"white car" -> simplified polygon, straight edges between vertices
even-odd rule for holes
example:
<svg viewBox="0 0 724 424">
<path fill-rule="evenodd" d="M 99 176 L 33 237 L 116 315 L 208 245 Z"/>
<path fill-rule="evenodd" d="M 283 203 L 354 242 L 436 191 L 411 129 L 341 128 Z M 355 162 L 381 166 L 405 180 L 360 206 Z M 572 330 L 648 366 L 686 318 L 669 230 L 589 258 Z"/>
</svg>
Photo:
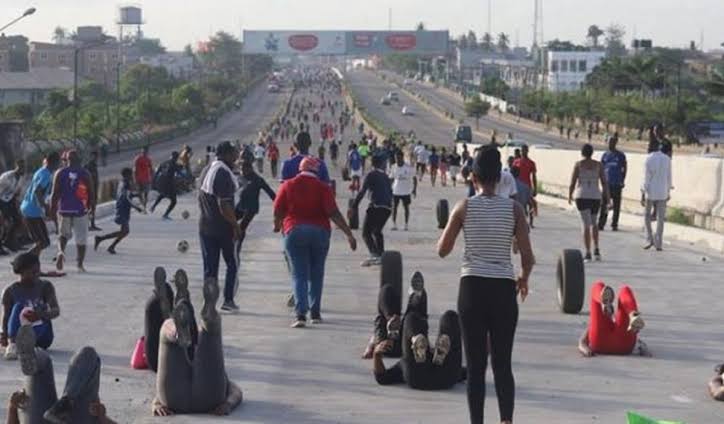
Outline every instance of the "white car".
<svg viewBox="0 0 724 424">
<path fill-rule="evenodd" d="M 412 107 L 408 106 L 404 106 L 401 111 L 402 115 L 407 116 L 409 116 L 414 115 L 414 111 Z"/>
<path fill-rule="evenodd" d="M 397 92 L 393 91 L 392 91 L 387 94 L 388 99 L 392 101 L 399 101 L 399 95 Z"/>
<path fill-rule="evenodd" d="M 404 86 L 410 86 L 414 83 L 409 79 L 405 79 L 403 82 Z"/>
</svg>

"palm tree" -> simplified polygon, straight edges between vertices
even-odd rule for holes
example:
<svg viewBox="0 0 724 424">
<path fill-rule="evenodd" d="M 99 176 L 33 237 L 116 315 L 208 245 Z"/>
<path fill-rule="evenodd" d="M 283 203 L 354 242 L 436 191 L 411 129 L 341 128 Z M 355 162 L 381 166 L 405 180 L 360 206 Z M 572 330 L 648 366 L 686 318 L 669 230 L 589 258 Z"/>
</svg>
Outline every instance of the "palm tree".
<svg viewBox="0 0 724 424">
<path fill-rule="evenodd" d="M 498 44 L 497 42 L 498 49 L 502 52 L 507 52 L 509 49 L 509 39 L 508 35 L 502 32 L 498 35 Z"/>
<path fill-rule="evenodd" d="M 55 44 L 63 44 L 68 38 L 68 32 L 65 28 L 58 26 L 54 29 L 52 38 Z"/>
<path fill-rule="evenodd" d="M 426 28 L 424 22 L 421 21 L 417 23 L 416 27 L 416 31 L 422 31 L 426 30 Z"/>
<path fill-rule="evenodd" d="M 481 42 L 481 47 L 486 51 L 492 51 L 494 46 L 493 45 L 493 39 L 491 35 L 491 34 L 486 32 L 483 36 Z"/>
<path fill-rule="evenodd" d="M 594 48 L 598 48 L 599 46 L 599 38 L 604 35 L 604 31 L 600 29 L 597 25 L 591 25 L 588 29 L 587 38 L 591 39 Z"/>
<path fill-rule="evenodd" d="M 476 33 L 472 30 L 469 30 L 467 34 L 467 38 L 469 47 L 474 49 L 478 47 L 477 37 Z"/>
<path fill-rule="evenodd" d="M 468 42 L 467 35 L 465 34 L 461 34 L 458 39 L 458 47 L 462 49 L 467 49 L 468 47 Z"/>
</svg>

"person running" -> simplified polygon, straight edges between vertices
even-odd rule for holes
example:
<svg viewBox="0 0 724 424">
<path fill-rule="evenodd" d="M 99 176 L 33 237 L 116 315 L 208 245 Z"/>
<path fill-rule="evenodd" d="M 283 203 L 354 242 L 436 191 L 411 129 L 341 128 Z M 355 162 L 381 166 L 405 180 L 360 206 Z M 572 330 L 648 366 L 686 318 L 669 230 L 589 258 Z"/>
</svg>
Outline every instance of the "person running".
<svg viewBox="0 0 724 424">
<path fill-rule="evenodd" d="M 168 416 L 178 414 L 212 414 L 220 416 L 229 415 L 243 400 L 243 391 L 228 378 L 225 368 L 222 338 L 222 319 L 216 308 L 220 290 L 217 280 L 208 276 L 204 279 L 203 292 L 203 306 L 201 312 L 201 327 L 198 338 L 198 344 L 194 346 L 191 337 L 191 327 L 194 318 L 190 300 L 186 298 L 180 300 L 175 306 L 170 318 L 163 323 L 160 333 L 158 368 L 156 379 L 156 394 L 152 404 L 152 415 L 157 416 Z M 189 359 L 187 351 L 192 346 L 194 350 L 193 359 Z M 217 156 L 226 154 L 217 151 Z"/>
<path fill-rule="evenodd" d="M 449 164 L 449 176 L 452 183 L 453 187 L 456 187 L 457 179 L 459 173 L 461 168 L 461 156 L 457 153 L 458 152 L 454 150 L 449 156 L 448 160 Z"/>
<path fill-rule="evenodd" d="M 438 171 L 440 160 L 440 158 L 437 153 L 435 147 L 431 147 L 430 154 L 428 158 L 429 169 L 430 175 L 430 179 L 432 187 L 435 187 Z"/>
<path fill-rule="evenodd" d="M 181 169 L 179 162 L 178 164 L 179 152 L 173 151 L 170 159 L 160 165 L 154 178 L 156 187 L 159 194 L 149 212 L 154 213 L 155 209 L 163 199 L 169 199 L 170 203 L 162 217 L 162 219 L 167 221 L 171 220 L 170 214 L 177 204 L 177 197 L 176 176 Z"/>
<path fill-rule="evenodd" d="M 23 322 L 31 324 L 37 338 L 37 345 L 44 349 L 49 349 L 54 339 L 54 335 L 52 321 L 60 315 L 60 310 L 54 286 L 51 282 L 40 279 L 40 262 L 38 256 L 31 252 L 26 252 L 18 255 L 13 261 L 12 266 L 13 273 L 19 276 L 20 280 L 10 285 L 3 291 L 2 298 L 3 313 L 2 320 L 2 332 L 0 336 L 0 345 L 6 349 L 4 356 L 7 361 L 17 359 L 17 351 L 16 338 Z"/>
<path fill-rule="evenodd" d="M 443 147 L 441 150 L 439 158 L 439 163 L 440 181 L 442 186 L 445 187 L 447 186 L 447 180 L 449 165 L 449 158 L 445 148 Z"/>
<path fill-rule="evenodd" d="M 404 230 L 408 232 L 409 226 L 411 196 L 416 196 L 417 188 L 417 178 L 412 167 L 406 164 L 404 160 L 404 155 L 402 150 L 397 150 L 395 156 L 396 162 L 391 168 L 389 175 L 392 181 L 392 190 L 394 199 L 392 215 L 393 221 L 392 231 L 398 230 L 396 223 L 397 213 L 399 203 L 402 202 L 404 210 L 404 217 L 405 219 Z"/>
<path fill-rule="evenodd" d="M 246 232 L 253 219 L 260 212 L 259 199 L 260 191 L 264 191 L 273 202 L 276 196 L 274 192 L 263 178 L 255 172 L 251 163 L 247 162 L 242 162 L 241 167 L 241 172 L 244 185 L 240 193 L 239 200 L 235 208 L 235 214 L 240 230 L 239 238 L 236 242 L 236 247 L 237 263 L 241 263 L 239 258 Z"/>
<path fill-rule="evenodd" d="M 385 172 L 386 158 L 382 155 L 375 155 L 372 159 L 373 170 L 366 176 L 361 189 L 355 198 L 354 209 L 358 207 L 368 190 L 370 194 L 370 202 L 364 219 L 362 236 L 369 251 L 370 258 L 362 262 L 361 266 L 381 265 L 381 258 L 384 251 L 384 242 L 383 229 L 392 212 L 393 204 L 393 194 L 391 180 Z"/>
<path fill-rule="evenodd" d="M 333 166 L 336 168 L 338 167 L 339 145 L 334 138 L 332 140 L 329 145 L 330 157 Z"/>
<path fill-rule="evenodd" d="M 361 178 L 363 174 L 363 163 L 362 158 L 355 144 L 351 143 L 349 147 L 349 151 L 347 157 L 347 166 L 351 180 L 351 183 L 349 187 L 350 192 L 354 195 L 360 190 L 361 182 Z"/>
<path fill-rule="evenodd" d="M 473 167 L 473 180 L 479 195 L 458 202 L 438 242 L 438 254 L 443 258 L 451 254 L 460 231 L 464 232 L 465 246 L 463 257 L 458 302 L 458 306 L 467 366 L 467 397 L 471 423 L 483 423 L 487 358 L 490 349 L 501 423 L 511 424 L 513 419 L 515 385 L 512 370 L 511 359 L 518 314 L 517 293 L 524 302 L 528 294 L 528 280 L 535 261 L 529 237 L 528 228 L 523 210 L 514 200 L 495 195 L 495 186 L 499 180 L 502 167 L 500 153 L 496 148 L 484 147 L 477 153 Z M 521 274 L 516 279 L 511 257 L 511 244 L 516 237 L 521 256 Z"/>
<path fill-rule="evenodd" d="M 301 161 L 310 155 L 309 150 L 312 144 L 311 137 L 307 131 L 301 131 L 297 134 L 294 146 L 296 150 L 292 157 L 284 162 L 282 168 L 282 182 L 296 177 L 299 172 Z M 320 160 L 320 167 L 318 176 L 320 180 L 326 183 L 330 183 L 330 179 L 328 170 L 324 162 Z"/>
<path fill-rule="evenodd" d="M 367 159 L 370 154 L 370 148 L 367 141 L 363 138 L 359 145 L 357 149 L 362 161 L 362 173 L 366 172 L 366 169 Z"/>
<path fill-rule="evenodd" d="M 670 192 L 672 188 L 672 179 L 670 151 L 671 144 L 663 144 L 660 151 L 659 150 L 651 152 L 646 158 L 644 172 L 644 181 L 641 188 L 641 204 L 645 208 L 644 219 L 645 224 L 647 241 L 644 247 L 645 251 L 654 246 L 658 252 L 663 250 L 663 233 L 666 214 L 667 203 L 670 198 Z M 655 209 L 657 226 L 655 235 L 652 231 L 652 210 Z"/>
<path fill-rule="evenodd" d="M 20 250 L 17 240 L 16 234 L 18 229 L 22 228 L 21 224 L 22 222 L 18 205 L 18 198 L 23 185 L 25 170 L 25 161 L 22 159 L 15 161 L 15 168 L 5 172 L 0 175 L 0 224 L 6 230 L 0 246 L 2 249 L 2 244 L 14 251 Z"/>
<path fill-rule="evenodd" d="M 51 197 L 51 216 L 59 215 L 60 219 L 59 252 L 56 257 L 56 269 L 62 272 L 64 264 L 66 247 L 69 240 L 74 237 L 77 249 L 77 267 L 80 272 L 85 272 L 84 263 L 89 225 L 88 220 L 88 211 L 92 209 L 95 196 L 93 184 L 87 171 L 81 166 L 80 157 L 75 149 L 66 153 L 68 165 L 55 173 Z"/>
<path fill-rule="evenodd" d="M 89 174 L 94 188 L 94 192 L 96 197 L 91 204 L 93 204 L 92 208 L 89 212 L 90 227 L 89 230 L 92 231 L 101 231 L 102 229 L 97 226 L 95 222 L 95 214 L 96 210 L 98 193 L 100 188 L 99 182 L 98 163 L 98 152 L 93 150 L 90 154 L 90 160 L 85 164 L 85 168 Z"/>
<path fill-rule="evenodd" d="M 644 327 L 644 321 L 639 311 L 633 291 L 628 285 L 622 285 L 618 294 L 618 306 L 614 309 L 615 294 L 613 289 L 598 280 L 591 289 L 590 313 L 590 319 L 588 327 L 581 336 L 578 345 L 579 352 L 585 357 L 591 357 L 598 354 L 611 355 L 629 355 L 635 352 L 642 356 L 650 357 L 651 353 L 645 343 L 638 338 L 638 334 Z"/>
<path fill-rule="evenodd" d="M 148 154 L 149 150 L 149 146 L 144 146 L 139 154 L 134 158 L 134 172 L 135 180 L 140 197 L 141 202 L 143 206 L 144 211 L 146 211 L 148 200 L 148 196 L 151 188 L 153 175 L 153 167 L 151 158 Z"/>
<path fill-rule="evenodd" d="M 575 195 L 575 200 L 583 225 L 583 238 L 586 251 L 585 260 L 591 262 L 591 239 L 593 239 L 595 261 L 601 261 L 601 255 L 599 245 L 599 230 L 594 218 L 598 216 L 603 194 L 603 200 L 606 204 L 610 198 L 605 173 L 600 162 L 592 159 L 594 149 L 592 145 L 587 143 L 582 148 L 581 152 L 583 159 L 575 164 L 572 175 L 569 189 L 568 204 L 572 204 Z"/>
<path fill-rule="evenodd" d="M 537 203 L 535 199 L 537 195 L 537 188 L 538 184 L 537 175 L 537 167 L 535 162 L 529 158 L 529 146 L 525 144 L 521 147 L 520 156 L 518 156 L 516 151 L 516 158 L 513 163 L 513 166 L 517 167 L 520 171 L 520 179 L 531 189 L 531 200 L 534 210 L 537 210 Z M 531 229 L 533 226 L 533 214 L 531 214 L 530 219 Z"/>
<path fill-rule="evenodd" d="M 49 214 L 49 208 L 45 200 L 50 194 L 52 187 L 53 174 L 60 165 L 60 155 L 56 152 L 51 152 L 45 156 L 42 167 L 36 171 L 26 191 L 20 206 L 20 211 L 23 216 L 26 227 L 31 240 L 35 243 L 31 250 L 35 255 L 39 256 L 43 250 L 50 246 L 50 241 L 46 224 L 45 219 Z"/>
<path fill-rule="evenodd" d="M 100 236 L 96 236 L 94 240 L 94 250 L 97 250 L 101 243 L 106 240 L 115 239 L 112 244 L 108 247 L 107 252 L 111 254 L 116 254 L 115 248 L 130 232 L 130 217 L 132 208 L 139 212 L 144 211 L 133 203 L 133 197 L 139 197 L 137 193 L 133 191 L 132 187 L 133 171 L 129 168 L 124 168 L 121 172 L 121 181 L 117 190 L 115 208 L 115 217 L 114 222 L 121 227 L 118 231 Z"/>
<path fill-rule="evenodd" d="M 273 142 L 270 142 L 267 150 L 267 154 L 270 164 L 271 171 L 273 180 L 278 178 L 278 162 L 280 153 L 277 144 Z"/>
<path fill-rule="evenodd" d="M 416 161 L 416 168 L 418 179 L 422 182 L 426 169 L 429 156 L 426 146 L 423 145 L 419 140 L 413 150 L 413 154 Z"/>
<path fill-rule="evenodd" d="M 330 186 L 318 178 L 322 163 L 315 158 L 307 157 L 300 164 L 299 175 L 283 183 L 279 189 L 274 204 L 274 232 L 283 232 L 286 255 L 291 266 L 294 295 L 295 321 L 291 324 L 292 328 L 301 328 L 306 326 L 307 314 L 311 309 L 311 319 L 313 324 L 322 323 L 321 304 L 326 259 L 330 244 L 331 229 L 330 220 L 336 224 L 345 234 L 352 251 L 356 250 L 357 242 L 346 221 L 338 209 Z"/>
<path fill-rule="evenodd" d="M 266 155 L 266 149 L 264 145 L 263 141 L 259 141 L 257 145 L 255 146 L 254 151 L 254 157 L 256 164 L 258 173 L 263 174 L 264 170 L 264 159 Z"/>
<path fill-rule="evenodd" d="M 238 156 L 238 151 L 230 142 L 224 141 L 217 146 L 216 151 L 217 159 L 212 163 L 201 177 L 202 184 L 198 196 L 200 212 L 199 229 L 205 278 L 218 279 L 220 256 L 223 256 L 226 266 L 226 274 L 224 292 L 224 302 L 221 309 L 228 312 L 235 312 L 239 309 L 234 300 L 238 283 L 238 265 L 235 250 L 235 242 L 240 239 L 240 228 L 237 222 L 234 207 L 234 197 L 238 187 L 232 169 Z"/>
<path fill-rule="evenodd" d="M 627 162 L 626 155 L 621 151 L 617 149 L 618 137 L 611 137 L 608 144 L 609 150 L 602 155 L 601 162 L 605 171 L 606 178 L 611 196 L 613 212 L 611 227 L 612 231 L 618 231 L 620 212 L 622 197 L 622 191 L 625 185 L 625 181 L 627 172 Z M 598 228 L 603 231 L 608 219 L 608 209 L 604 204 L 599 215 Z"/>
</svg>

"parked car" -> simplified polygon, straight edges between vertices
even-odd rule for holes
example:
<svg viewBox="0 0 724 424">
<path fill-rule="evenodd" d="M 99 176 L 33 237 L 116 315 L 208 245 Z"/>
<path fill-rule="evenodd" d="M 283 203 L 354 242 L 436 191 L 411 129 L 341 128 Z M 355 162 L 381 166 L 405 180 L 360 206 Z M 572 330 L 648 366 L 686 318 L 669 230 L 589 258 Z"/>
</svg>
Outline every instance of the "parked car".
<svg viewBox="0 0 724 424">
<path fill-rule="evenodd" d="M 457 142 L 472 143 L 472 131 L 470 126 L 466 125 L 458 125 L 455 129 L 454 134 L 455 132 L 455 141 Z"/>
<path fill-rule="evenodd" d="M 407 105 L 402 108 L 402 115 L 406 116 L 410 116 L 414 115 L 414 111 L 412 107 Z"/>
<path fill-rule="evenodd" d="M 399 102 L 399 95 L 398 93 L 394 91 L 390 91 L 387 95 L 388 99 L 391 101 Z"/>
<path fill-rule="evenodd" d="M 380 100 L 380 104 L 383 105 L 389 105 L 391 104 L 390 100 L 387 96 L 383 96 Z"/>
</svg>

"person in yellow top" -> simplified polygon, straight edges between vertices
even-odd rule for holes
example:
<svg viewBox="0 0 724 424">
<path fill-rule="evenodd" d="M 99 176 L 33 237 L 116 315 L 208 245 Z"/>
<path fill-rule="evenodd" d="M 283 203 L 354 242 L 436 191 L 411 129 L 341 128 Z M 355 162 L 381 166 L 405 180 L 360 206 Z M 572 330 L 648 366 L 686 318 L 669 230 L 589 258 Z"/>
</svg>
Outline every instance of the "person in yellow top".
<svg viewBox="0 0 724 424">
<path fill-rule="evenodd" d="M 362 160 L 362 170 L 364 174 L 366 167 L 366 161 L 370 151 L 366 140 L 362 140 L 359 145 L 357 149 L 360 156 Z"/>
</svg>

